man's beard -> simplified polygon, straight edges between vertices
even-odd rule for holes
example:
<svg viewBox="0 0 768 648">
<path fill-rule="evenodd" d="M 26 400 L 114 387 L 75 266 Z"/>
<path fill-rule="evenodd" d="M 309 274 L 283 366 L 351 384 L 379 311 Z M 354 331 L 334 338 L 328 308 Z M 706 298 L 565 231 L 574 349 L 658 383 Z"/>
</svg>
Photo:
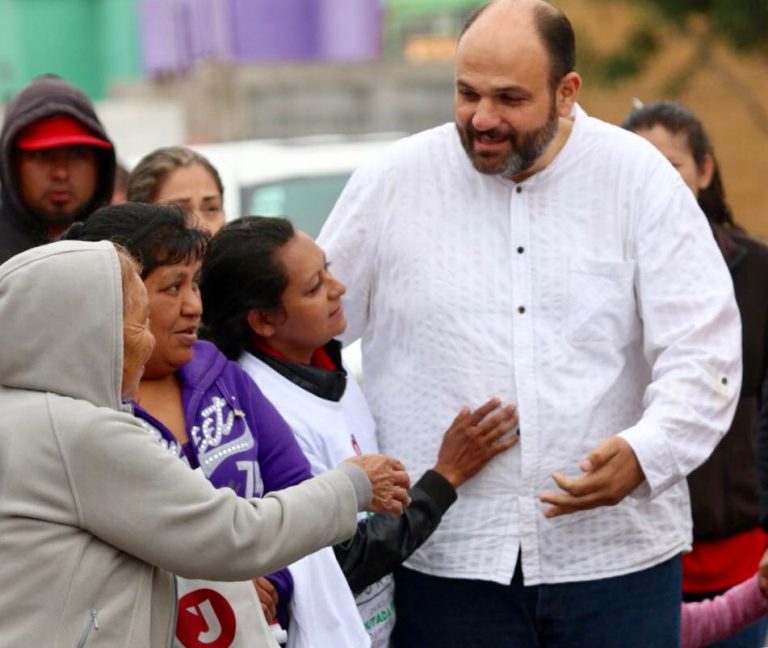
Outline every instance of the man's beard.
<svg viewBox="0 0 768 648">
<path fill-rule="evenodd" d="M 94 209 L 93 198 L 82 205 L 70 211 L 34 209 L 30 210 L 31 214 L 40 225 L 46 228 L 56 228 L 61 227 L 65 228 L 77 221 L 84 220 Z"/>
<path fill-rule="evenodd" d="M 497 130 L 483 131 L 477 131 L 470 122 L 465 129 L 456 124 L 462 144 L 474 166 L 479 172 L 489 175 L 498 175 L 506 177 L 515 177 L 525 172 L 543 155 L 554 139 L 558 130 L 559 119 L 555 102 L 553 101 L 545 124 L 539 128 L 522 134 L 512 131 L 503 137 L 510 144 L 511 150 L 506 157 L 491 165 L 490 158 L 486 158 L 481 154 L 474 152 L 474 142 L 478 136 L 486 136 L 496 139 L 501 135 Z"/>
</svg>

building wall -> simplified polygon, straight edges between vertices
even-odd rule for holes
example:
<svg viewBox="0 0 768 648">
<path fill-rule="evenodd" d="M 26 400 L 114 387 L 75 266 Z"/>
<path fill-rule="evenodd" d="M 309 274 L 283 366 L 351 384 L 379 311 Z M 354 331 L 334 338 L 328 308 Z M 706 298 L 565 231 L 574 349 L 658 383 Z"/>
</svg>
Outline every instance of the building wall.
<svg viewBox="0 0 768 648">
<path fill-rule="evenodd" d="M 693 110 L 702 121 L 712 141 L 721 169 L 724 184 L 736 220 L 755 236 L 768 241 L 768 100 L 768 58 L 763 54 L 736 53 L 722 45 L 716 45 L 705 55 L 700 51 L 704 25 L 693 23 L 684 32 L 654 23 L 658 30 L 660 48 L 640 75 L 609 86 L 600 85 L 594 77 L 586 76 L 581 102 L 589 112 L 607 121 L 618 123 L 629 112 L 634 96 L 645 102 L 662 99 L 676 99 Z M 653 19 L 637 11 L 633 0 L 615 0 L 611 4 L 598 0 L 561 0 L 560 4 L 573 21 L 579 44 L 609 52 L 625 42 L 629 33 L 638 21 Z"/>
<path fill-rule="evenodd" d="M 111 80 L 136 78 L 139 74 L 138 55 L 138 41 L 135 0 L 0 0 L 0 100 L 6 100 L 40 73 L 56 73 L 77 85 L 95 98 L 105 97 Z"/>
<path fill-rule="evenodd" d="M 378 59 L 381 54 L 381 0 L 139 0 L 143 68 L 150 76 L 165 77 L 186 73 L 197 62 L 210 60 L 248 62 L 322 61 L 361 61 Z"/>
</svg>

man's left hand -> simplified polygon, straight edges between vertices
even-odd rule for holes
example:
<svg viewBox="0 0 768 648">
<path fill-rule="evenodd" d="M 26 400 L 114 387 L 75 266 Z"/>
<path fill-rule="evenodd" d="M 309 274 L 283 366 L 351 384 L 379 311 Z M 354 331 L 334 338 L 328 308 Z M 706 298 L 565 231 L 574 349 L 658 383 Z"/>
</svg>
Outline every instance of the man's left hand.
<svg viewBox="0 0 768 648">
<path fill-rule="evenodd" d="M 545 516 L 549 518 L 602 506 L 613 506 L 621 501 L 644 480 L 644 475 L 636 456 L 629 443 L 620 437 L 614 436 L 605 440 L 583 460 L 579 463 L 579 467 L 585 475 L 571 480 L 559 473 L 555 473 L 551 476 L 564 493 L 542 492 L 539 498 L 543 503 L 553 505 L 545 510 Z"/>
</svg>

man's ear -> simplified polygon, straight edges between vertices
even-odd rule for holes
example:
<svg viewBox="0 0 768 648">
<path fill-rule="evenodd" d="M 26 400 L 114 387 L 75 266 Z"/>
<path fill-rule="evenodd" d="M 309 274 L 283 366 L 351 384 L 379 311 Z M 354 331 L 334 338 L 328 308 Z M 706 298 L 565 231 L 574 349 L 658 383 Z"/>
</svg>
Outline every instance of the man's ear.
<svg viewBox="0 0 768 648">
<path fill-rule="evenodd" d="M 556 90 L 556 103 L 559 116 L 565 118 L 570 117 L 574 105 L 577 101 L 581 84 L 581 79 L 578 73 L 574 72 L 570 72 L 561 79 Z"/>
<path fill-rule="evenodd" d="M 247 320 L 249 327 L 253 333 L 263 339 L 267 339 L 273 336 L 277 328 L 275 316 L 257 309 L 250 309 L 247 314 Z"/>
</svg>

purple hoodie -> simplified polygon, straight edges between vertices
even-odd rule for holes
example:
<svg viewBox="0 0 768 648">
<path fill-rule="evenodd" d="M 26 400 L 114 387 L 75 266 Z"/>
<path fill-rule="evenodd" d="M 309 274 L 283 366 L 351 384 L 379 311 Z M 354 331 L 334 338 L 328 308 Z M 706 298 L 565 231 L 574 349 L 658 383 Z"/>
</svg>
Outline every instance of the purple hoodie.
<svg viewBox="0 0 768 648">
<path fill-rule="evenodd" d="M 175 455 L 185 460 L 193 469 L 199 467 L 216 488 L 229 487 L 242 497 L 253 498 L 297 484 L 312 476 L 309 464 L 288 425 L 247 374 L 235 363 L 229 360 L 211 343 L 199 340 L 194 346 L 192 360 L 177 371 L 181 383 L 184 412 L 189 441 L 181 448 L 170 431 L 135 402 L 134 407 L 135 414 L 162 445 Z M 278 591 L 282 622 L 293 587 L 293 581 L 287 568 L 267 576 Z"/>
</svg>

